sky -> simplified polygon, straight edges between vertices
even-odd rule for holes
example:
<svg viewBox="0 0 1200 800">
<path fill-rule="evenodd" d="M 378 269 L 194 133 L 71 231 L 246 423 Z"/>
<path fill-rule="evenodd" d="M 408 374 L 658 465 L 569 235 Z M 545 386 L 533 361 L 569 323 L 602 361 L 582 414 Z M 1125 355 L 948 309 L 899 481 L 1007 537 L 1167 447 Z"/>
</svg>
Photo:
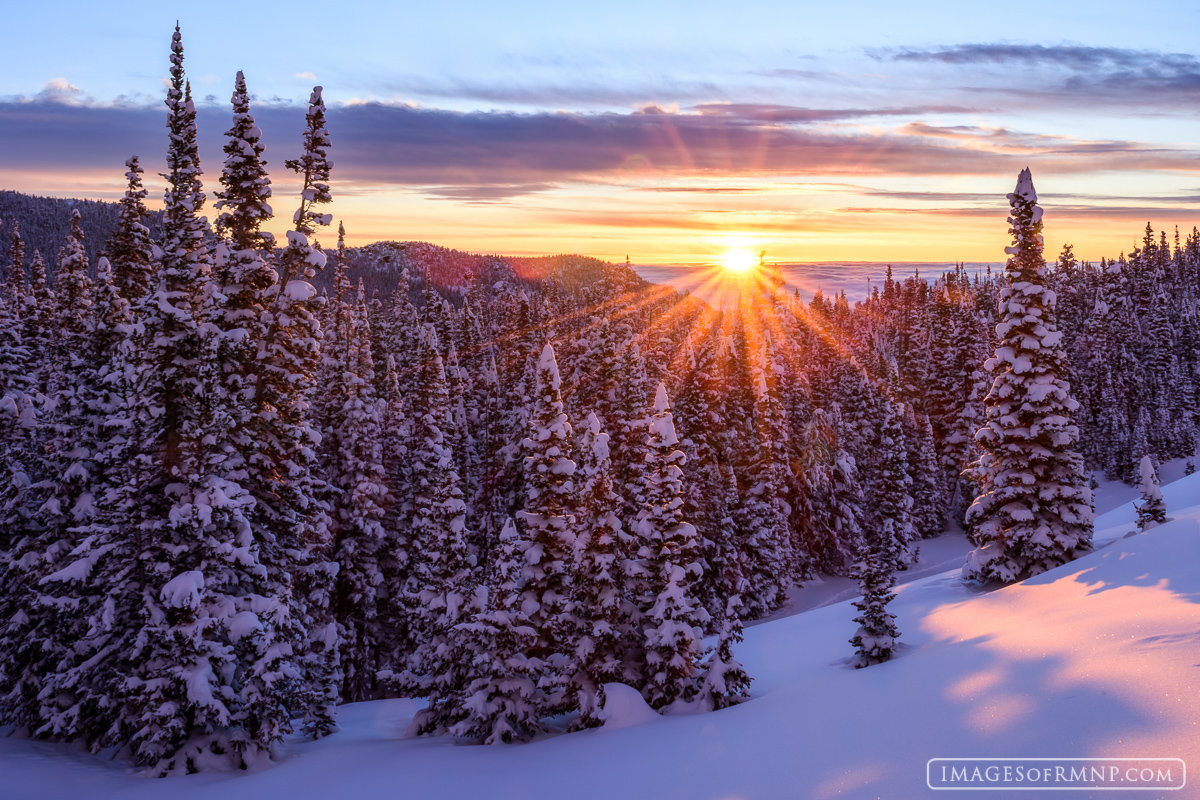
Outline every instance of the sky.
<svg viewBox="0 0 1200 800">
<path fill-rule="evenodd" d="M 1048 256 L 1070 241 L 1080 257 L 1094 260 L 1133 249 L 1148 221 L 1168 233 L 1200 224 L 1200 58 L 1195 41 L 1200 5 L 1185 2 L 996 4 L 863 2 L 511 2 L 369 3 L 192 4 L 173 11 L 159 3 L 21 3 L 5 11 L 5 46 L 0 51 L 0 187 L 44 195 L 114 199 L 122 193 L 125 158 L 140 155 L 154 197 L 161 197 L 169 41 L 178 13 L 185 47 L 185 68 L 198 101 L 202 164 L 210 196 L 216 185 L 234 75 L 245 70 L 275 187 L 276 230 L 283 230 L 297 200 L 282 161 L 297 155 L 307 94 L 318 83 L 330 107 L 335 217 L 344 221 L 351 245 L 384 239 L 429 241 L 457 249 L 513 255 L 570 252 L 649 265 L 716 263 L 733 248 L 781 262 L 1002 262 L 1007 235 L 1005 198 L 1022 167 L 1030 166 L 1044 208 Z"/>
</svg>

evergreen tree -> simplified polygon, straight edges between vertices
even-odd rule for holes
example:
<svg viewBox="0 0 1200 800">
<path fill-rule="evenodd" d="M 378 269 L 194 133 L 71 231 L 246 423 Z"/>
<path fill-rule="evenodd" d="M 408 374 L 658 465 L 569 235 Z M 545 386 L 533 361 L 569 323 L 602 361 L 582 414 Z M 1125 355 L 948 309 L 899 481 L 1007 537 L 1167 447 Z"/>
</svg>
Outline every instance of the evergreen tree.
<svg viewBox="0 0 1200 800">
<path fill-rule="evenodd" d="M 566 669 L 566 658 L 571 648 L 571 635 L 576 626 L 572 616 L 571 572 L 576 541 L 572 511 L 576 504 L 575 463 L 570 457 L 572 431 L 563 408 L 560 391 L 561 380 L 552 346 L 548 342 L 543 348 L 536 364 L 535 395 L 529 422 L 529 435 L 523 440 L 524 502 L 516 517 L 526 547 L 527 561 L 523 578 L 522 607 L 539 636 L 539 647 L 531 654 L 556 668 Z M 565 697 L 555 696 L 551 702 L 565 706 Z M 561 672 L 551 680 L 561 683 Z"/>
<path fill-rule="evenodd" d="M 867 538 L 889 563 L 894 571 L 903 570 L 916 560 L 918 554 L 916 543 L 918 536 L 912 521 L 912 482 L 904 433 L 901 420 L 907 409 L 906 405 L 893 406 L 889 404 L 880 434 L 878 449 L 879 464 L 873 494 L 876 499 L 873 518 L 873 529 Z"/>
<path fill-rule="evenodd" d="M 40 251 L 35 250 L 30 270 L 30 289 L 25 302 L 25 308 L 21 315 L 24 345 L 27 349 L 34 369 L 30 377 L 34 392 L 45 392 L 47 375 L 51 367 L 50 354 L 54 300 L 54 292 L 48 288 L 46 266 Z"/>
<path fill-rule="evenodd" d="M 984 545 L 969 556 L 963 575 L 974 580 L 1018 580 L 1062 564 L 1091 547 L 1092 501 L 1081 458 L 1075 450 L 1079 432 L 1069 417 L 1078 406 L 1064 380 L 1065 356 L 1054 315 L 1055 295 L 1046 285 L 1042 232 L 1042 214 L 1028 169 L 1021 171 L 1015 192 L 1010 193 L 1012 246 L 1006 248 L 1009 285 L 1001 292 L 997 350 L 986 366 L 998 375 L 986 400 L 987 422 L 976 437 L 985 452 L 974 471 L 983 489 L 967 514 Z"/>
<path fill-rule="evenodd" d="M 439 733 L 458 720 L 453 699 L 465 684 L 467 667 L 452 647 L 451 630 L 479 610 L 476 584 L 466 543 L 465 508 L 454 467 L 454 457 L 443 432 L 448 420 L 448 393 L 443 363 L 433 330 L 426 329 L 421 338 L 421 394 L 415 406 L 422 411 L 413 422 L 412 447 L 409 457 L 413 510 L 406 547 L 406 584 L 397 595 L 411 645 L 406 667 L 395 679 L 401 693 L 429 697 L 428 711 L 417 718 L 417 730 L 421 733 Z"/>
<path fill-rule="evenodd" d="M 361 282 L 351 325 L 348 355 L 343 384 L 346 392 L 339 418 L 337 440 L 340 444 L 332 486 L 339 491 L 333 509 L 334 534 L 332 558 L 339 565 L 335 590 L 335 616 L 338 621 L 341 645 L 340 662 L 344 678 L 341 696 L 344 703 L 372 699 L 375 689 L 375 674 L 380 670 L 381 624 L 377 591 L 384 581 L 383 569 L 394 543 L 381 523 L 391 502 L 383 464 L 382 403 L 376 399 L 364 289 Z"/>
<path fill-rule="evenodd" d="M 143 202 L 148 193 L 143 186 L 141 176 L 143 172 L 136 155 L 125 161 L 127 185 L 125 193 L 119 204 L 119 223 L 108 243 L 106 250 L 114 272 L 114 281 L 121 296 L 133 303 L 144 297 L 150 290 L 154 275 L 154 246 L 151 241 L 150 232 L 143 222 L 148 212 Z"/>
<path fill-rule="evenodd" d="M 261 231 L 261 225 L 271 219 L 273 213 L 268 201 L 271 196 L 270 181 L 265 168 L 266 163 L 262 158 L 261 130 L 257 127 L 249 108 L 249 98 L 243 72 L 239 70 L 236 75 L 234 89 L 231 99 L 233 110 L 233 127 L 226 132 L 227 141 L 223 150 L 226 157 L 220 181 L 222 189 L 217 192 L 218 199 L 213 208 L 222 212 L 216 217 L 215 227 L 218 233 L 229 239 L 237 250 L 270 249 L 275 238 L 269 233 Z M 323 180 L 329 180 L 327 170 Z"/>
<path fill-rule="evenodd" d="M 703 676 L 697 698 L 703 710 L 718 710 L 741 702 L 749 697 L 749 686 L 752 680 L 741 663 L 734 657 L 733 646 L 743 640 L 743 627 L 740 615 L 740 596 L 732 595 L 729 600 L 719 623 L 717 643 L 703 665 Z"/>
<path fill-rule="evenodd" d="M 24 264 L 25 247 L 20 232 L 19 221 L 13 220 L 11 225 L 8 268 L 6 274 L 4 295 L 9 305 L 9 313 L 19 319 L 24 310 L 28 293 Z"/>
<path fill-rule="evenodd" d="M 661 709 L 678 700 L 692 701 L 700 689 L 700 659 L 704 656 L 701 629 L 708 616 L 693 594 L 693 585 L 703 575 L 696 529 L 682 518 L 684 454 L 676 448 L 678 441 L 665 385 L 658 384 L 644 452 L 644 487 L 634 531 L 636 555 L 640 563 L 635 574 L 638 607 L 641 613 L 640 630 L 644 646 L 644 682 L 641 690 L 652 708 Z"/>
<path fill-rule="evenodd" d="M 17 303 L 9 298 L 0 298 L 0 397 L 13 392 L 26 393 L 32 386 L 30 375 L 32 364 L 29 351 L 24 342 L 24 335 Z"/>
<path fill-rule="evenodd" d="M 863 596 L 853 604 L 861 614 L 853 620 L 860 626 L 850 643 L 855 646 L 857 655 L 854 666 L 861 668 L 891 660 L 899 633 L 896 627 L 894 616 L 885 608 L 895 596 L 892 590 L 895 581 L 893 567 L 886 553 L 874 546 L 868 546 L 854 569 L 854 575 Z"/>
<path fill-rule="evenodd" d="M 492 744 L 524 741 L 544 728 L 539 717 L 547 701 L 538 680 L 547 670 L 547 665 L 531 654 L 538 650 L 538 634 L 522 610 L 522 582 L 526 552 L 515 525 L 510 517 L 500 532 L 497 554 L 492 558 L 487 583 L 487 598 L 482 611 L 454 628 L 452 638 L 458 658 L 468 663 L 463 688 L 446 699 L 446 709 L 439 711 L 447 720 L 446 732 Z M 431 705 L 429 715 L 438 715 Z"/>
<path fill-rule="evenodd" d="M 1165 504 L 1158 477 L 1151 457 L 1147 455 L 1141 459 L 1139 466 L 1141 503 L 1136 506 L 1138 531 L 1144 531 L 1166 522 L 1166 513 Z"/>
<path fill-rule="evenodd" d="M 573 644 L 569 667 L 568 704 L 579 709 L 581 727 L 597 727 L 602 721 L 598 713 L 604 703 L 603 684 L 626 681 L 622 659 L 625 639 L 631 634 L 626 624 L 629 612 L 624 606 L 625 535 L 617 511 L 621 503 L 612 488 L 609 436 L 602 431 L 595 413 L 589 414 L 578 447 L 580 458 L 578 471 L 579 491 L 576 515 L 579 531 L 575 546 L 575 566 L 572 582 L 575 628 L 569 637 Z"/>
</svg>

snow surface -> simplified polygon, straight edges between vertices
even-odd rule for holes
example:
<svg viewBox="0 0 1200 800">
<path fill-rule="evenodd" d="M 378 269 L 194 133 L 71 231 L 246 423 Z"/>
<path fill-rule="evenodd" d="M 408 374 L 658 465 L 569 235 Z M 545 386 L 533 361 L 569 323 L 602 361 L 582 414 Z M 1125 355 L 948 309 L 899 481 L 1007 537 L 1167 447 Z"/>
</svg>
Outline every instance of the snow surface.
<svg viewBox="0 0 1200 800">
<path fill-rule="evenodd" d="M 753 626 L 736 652 L 754 679 L 750 701 L 716 713 L 659 717 L 623 727 L 546 735 L 524 746 L 467 746 L 450 738 L 404 739 L 404 733 L 421 702 L 392 700 L 346 705 L 339 710 L 340 732 L 319 742 L 290 741 L 283 761 L 254 772 L 151 779 L 139 776 L 118 758 L 108 761 L 63 745 L 0 738 L 0 798 L 233 800 L 265 798 L 533 798 L 589 800 L 624 798 L 808 798 L 928 798 L 924 765 L 932 757 L 1175 757 L 1200 766 L 1200 473 L 1177 479 L 1167 464 L 1161 474 L 1169 522 L 1146 533 L 1132 535 L 1136 513 L 1131 502 L 1109 507 L 1110 485 L 1101 486 L 1096 552 L 1025 582 L 986 593 L 963 584 L 956 567 L 903 584 L 889 609 L 897 615 L 901 650 L 894 661 L 860 670 L 851 668 L 854 609 L 844 600 Z M 614 686 L 616 720 L 635 721 L 639 706 Z M 952 535 L 923 543 L 933 568 L 940 548 L 957 558 Z M 1195 781 L 1171 798 L 1196 797 Z"/>
</svg>

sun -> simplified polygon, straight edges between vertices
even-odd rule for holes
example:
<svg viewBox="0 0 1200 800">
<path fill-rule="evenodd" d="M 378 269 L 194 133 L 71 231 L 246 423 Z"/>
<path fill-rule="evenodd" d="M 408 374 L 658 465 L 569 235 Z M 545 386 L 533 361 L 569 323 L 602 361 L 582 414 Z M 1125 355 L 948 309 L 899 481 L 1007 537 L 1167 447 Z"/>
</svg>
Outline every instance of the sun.
<svg viewBox="0 0 1200 800">
<path fill-rule="evenodd" d="M 757 257 L 750 251 L 743 249 L 731 249 L 722 255 L 720 258 L 723 268 L 732 272 L 743 273 L 748 271 L 754 267 L 758 261 Z"/>
</svg>

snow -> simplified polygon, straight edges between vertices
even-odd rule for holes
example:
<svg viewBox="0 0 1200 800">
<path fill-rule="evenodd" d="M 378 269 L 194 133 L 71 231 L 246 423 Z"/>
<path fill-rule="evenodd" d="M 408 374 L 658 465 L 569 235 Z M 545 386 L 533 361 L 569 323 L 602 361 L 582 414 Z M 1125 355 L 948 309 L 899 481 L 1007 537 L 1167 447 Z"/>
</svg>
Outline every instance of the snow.
<svg viewBox="0 0 1200 800">
<path fill-rule="evenodd" d="M 197 608 L 205 586 L 203 573 L 197 570 L 182 573 L 171 580 L 161 589 L 161 600 L 169 607 L 179 609 Z"/>
<path fill-rule="evenodd" d="M 1027 167 L 1020 172 L 1014 194 L 1030 202 L 1037 202 L 1037 196 L 1034 188 L 1030 169 Z"/>
<path fill-rule="evenodd" d="M 559 390 L 561 386 L 561 380 L 552 345 L 548 342 L 541 352 L 537 366 L 539 372 L 549 373 L 550 377 L 548 384 L 551 389 Z"/>
<path fill-rule="evenodd" d="M 316 295 L 316 291 L 312 284 L 302 280 L 293 280 L 288 282 L 284 292 L 286 297 L 294 302 L 306 302 Z"/>
<path fill-rule="evenodd" d="M 638 690 L 625 684 L 612 683 L 604 685 L 605 703 L 599 716 L 604 720 L 603 729 L 614 730 L 661 720 L 664 718 L 649 707 Z"/>
<path fill-rule="evenodd" d="M 670 411 L 670 406 L 666 389 L 664 383 L 660 382 L 657 387 L 654 403 L 654 410 L 657 412 L 663 412 Z"/>
<path fill-rule="evenodd" d="M 404 733 L 422 702 L 390 699 L 339 708 L 339 733 L 316 742 L 288 740 L 284 760 L 241 774 L 219 773 L 153 780 L 142 777 L 119 757 L 89 755 L 69 746 L 0 737 L 0 798 L 230 800 L 271 797 L 308 798 L 562 798 L 729 798 L 825 800 L 829 798 L 928 798 L 924 765 L 933 757 L 1173 757 L 1200 764 L 1200 612 L 1200 473 L 1180 478 L 1174 463 L 1160 470 L 1169 522 L 1134 537 L 1133 488 L 1120 504 L 1120 488 L 1104 483 L 1098 491 L 1097 552 L 1029 580 L 987 593 L 963 584 L 954 565 L 899 586 L 890 608 L 901 632 L 896 659 L 860 670 L 852 669 L 853 599 L 826 598 L 831 603 L 750 627 L 735 652 L 754 680 L 751 700 L 718 712 L 650 717 L 624 687 L 608 686 L 610 720 L 600 729 L 568 734 L 555 731 L 522 746 L 468 746 L 451 738 L 406 739 Z M 960 558 L 953 535 L 921 542 L 930 570 L 942 556 Z M 200 587 L 182 575 L 168 584 L 176 603 L 200 591 Z"/>
</svg>

